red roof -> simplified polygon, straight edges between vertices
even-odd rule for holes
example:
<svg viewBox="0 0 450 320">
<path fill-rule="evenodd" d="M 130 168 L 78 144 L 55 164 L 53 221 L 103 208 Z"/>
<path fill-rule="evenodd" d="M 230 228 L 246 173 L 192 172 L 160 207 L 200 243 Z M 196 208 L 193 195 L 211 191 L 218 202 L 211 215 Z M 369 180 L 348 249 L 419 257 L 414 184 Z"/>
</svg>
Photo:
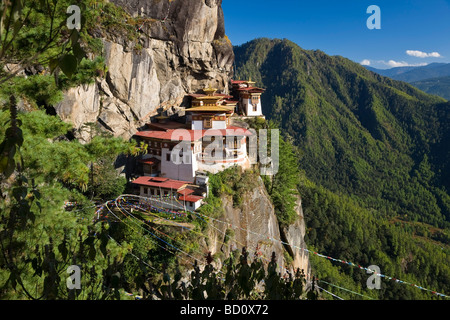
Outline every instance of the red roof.
<svg viewBox="0 0 450 320">
<path fill-rule="evenodd" d="M 158 187 L 166 189 L 173 189 L 177 190 L 189 183 L 185 181 L 174 180 L 166 178 L 160 177 L 153 177 L 141 176 L 136 179 L 131 183 L 144 186 L 157 187 Z"/>
<path fill-rule="evenodd" d="M 135 135 L 136 136 L 144 138 L 151 138 L 163 140 L 176 141 L 196 141 L 201 139 L 205 136 L 212 136 L 216 135 L 229 136 L 250 136 L 253 134 L 248 130 L 243 128 L 232 126 L 230 126 L 226 129 L 219 129 L 197 130 L 186 129 L 172 130 L 163 131 L 147 130 L 137 132 Z"/>
<path fill-rule="evenodd" d="M 146 130 L 137 132 L 135 135 L 136 136 L 144 138 L 152 138 L 161 140 L 176 141 L 195 141 L 200 140 L 203 136 L 202 130 L 195 130 L 181 129 L 175 130 L 172 129 L 164 131 Z"/>
<path fill-rule="evenodd" d="M 226 94 L 214 94 L 217 96 L 221 96 L 225 98 L 231 98 L 234 97 Z"/>
<path fill-rule="evenodd" d="M 234 84 L 240 84 L 248 82 L 249 81 L 241 80 L 231 80 L 231 83 Z"/>
<path fill-rule="evenodd" d="M 183 124 L 178 122 L 172 121 L 167 121 L 169 122 L 161 123 L 156 122 L 154 123 L 146 123 L 147 127 L 155 129 L 163 130 L 176 129 L 186 128 L 186 124 Z"/>
<path fill-rule="evenodd" d="M 196 202 L 202 200 L 203 198 L 202 196 L 190 195 L 185 195 L 187 196 L 183 196 L 178 199 L 182 201 Z"/>
<path fill-rule="evenodd" d="M 254 87 L 244 87 L 236 89 L 239 91 L 255 91 L 264 92 L 265 90 L 265 89 Z"/>
<path fill-rule="evenodd" d="M 184 188 L 186 189 L 183 189 L 176 192 L 184 196 L 194 193 L 194 190 L 188 188 Z"/>
</svg>

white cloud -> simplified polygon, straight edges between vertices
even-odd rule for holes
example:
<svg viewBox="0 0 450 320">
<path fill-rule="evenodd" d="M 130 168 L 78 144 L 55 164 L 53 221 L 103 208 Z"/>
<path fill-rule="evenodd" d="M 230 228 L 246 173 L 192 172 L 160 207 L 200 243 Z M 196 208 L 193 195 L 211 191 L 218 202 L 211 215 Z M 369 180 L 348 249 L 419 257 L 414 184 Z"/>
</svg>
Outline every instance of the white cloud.
<svg viewBox="0 0 450 320">
<path fill-rule="evenodd" d="M 426 63 L 419 63 L 413 64 L 403 61 L 398 61 L 390 60 L 387 62 L 383 61 L 379 61 L 382 63 L 392 68 L 396 67 L 400 67 L 415 66 L 413 67 L 420 66 L 425 66 L 428 64 Z"/>
<path fill-rule="evenodd" d="M 360 63 L 360 65 L 367 66 L 371 66 L 377 68 L 383 69 L 387 68 L 404 67 L 414 67 L 425 66 L 429 64 L 427 63 L 409 63 L 405 61 L 399 61 L 391 60 L 387 61 L 383 60 L 375 60 L 363 59 Z"/>
<path fill-rule="evenodd" d="M 434 52 L 428 53 L 417 50 L 406 50 L 406 53 L 407 55 L 421 58 L 425 58 L 432 57 L 437 58 L 442 56 L 437 52 Z"/>
</svg>

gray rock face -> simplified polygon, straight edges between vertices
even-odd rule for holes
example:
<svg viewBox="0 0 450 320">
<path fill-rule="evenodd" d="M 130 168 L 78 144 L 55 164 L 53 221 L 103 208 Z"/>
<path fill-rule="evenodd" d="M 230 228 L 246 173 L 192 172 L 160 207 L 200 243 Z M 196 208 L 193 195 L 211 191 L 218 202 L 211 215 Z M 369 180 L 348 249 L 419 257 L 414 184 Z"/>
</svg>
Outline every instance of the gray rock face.
<svg viewBox="0 0 450 320">
<path fill-rule="evenodd" d="M 90 122 L 97 123 L 117 136 L 129 139 L 135 131 L 157 113 L 170 110 L 171 115 L 181 105 L 186 94 L 196 92 L 210 85 L 223 92 L 228 90 L 228 80 L 231 73 L 234 56 L 231 44 L 225 36 L 223 14 L 220 1 L 208 0 L 140 0 L 112 0 L 111 2 L 121 6 L 132 15 L 145 17 L 151 19 L 152 23 L 143 25 L 139 42 L 143 48 L 138 51 L 129 50 L 125 39 L 103 39 L 105 59 L 108 69 L 105 79 L 99 79 L 95 85 L 71 89 L 65 93 L 65 98 L 55 109 L 62 119 L 73 124 L 77 138 L 87 141 L 88 135 L 82 128 L 83 124 Z"/>
<path fill-rule="evenodd" d="M 285 247 L 293 259 L 293 263 L 294 269 L 299 268 L 304 270 L 305 274 L 310 274 L 311 268 L 308 253 L 301 249 L 307 249 L 305 241 L 306 228 L 303 214 L 302 205 L 301 199 L 299 198 L 296 204 L 296 210 L 298 214 L 298 218 L 292 225 L 288 226 L 283 226 L 280 231 L 283 241 L 288 243 L 291 245 Z"/>
<path fill-rule="evenodd" d="M 291 266 L 287 266 L 284 257 L 284 253 L 285 249 L 280 241 L 281 240 L 290 244 L 290 248 L 296 247 L 306 248 L 304 241 L 305 228 L 300 199 L 297 205 L 297 210 L 299 217 L 295 223 L 287 228 L 280 228 L 270 197 L 267 192 L 260 177 L 257 183 L 252 190 L 250 190 L 243 195 L 243 205 L 239 208 L 233 207 L 233 202 L 230 196 L 222 196 L 224 212 L 213 224 L 213 227 L 209 228 L 209 239 L 208 243 L 203 245 L 214 255 L 221 252 L 224 258 L 228 257 L 230 252 L 236 249 L 240 250 L 245 246 L 249 254 L 249 258 L 252 260 L 257 249 L 266 266 L 270 260 L 273 252 L 275 252 L 278 266 L 281 267 L 280 272 L 284 273 L 284 268 L 288 268 L 292 272 L 298 268 L 303 269 L 306 275 L 310 273 L 309 256 L 303 251 L 296 249 L 293 250 L 293 262 Z M 225 234 L 228 229 L 233 230 L 232 235 L 227 242 Z M 223 261 L 221 261 L 216 265 L 220 265 Z"/>
</svg>

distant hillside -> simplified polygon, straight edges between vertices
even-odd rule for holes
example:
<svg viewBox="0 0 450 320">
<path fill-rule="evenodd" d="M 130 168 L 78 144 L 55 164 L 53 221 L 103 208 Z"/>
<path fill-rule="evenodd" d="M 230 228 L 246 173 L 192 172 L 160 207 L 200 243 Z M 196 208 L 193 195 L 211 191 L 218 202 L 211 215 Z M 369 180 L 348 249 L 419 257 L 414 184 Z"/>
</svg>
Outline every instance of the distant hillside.
<svg viewBox="0 0 450 320">
<path fill-rule="evenodd" d="M 307 230 L 306 239 L 309 248 L 364 265 L 376 264 L 386 273 L 409 279 L 414 282 L 450 293 L 450 204 L 449 187 L 450 103 L 438 97 L 429 95 L 404 82 L 395 81 L 369 71 L 360 65 L 340 56 L 329 56 L 318 50 L 314 51 L 304 50 L 289 40 L 258 39 L 234 48 L 236 60 L 236 78 L 251 78 L 266 89 L 262 99 L 264 112 L 268 119 L 278 122 L 282 134 L 298 148 L 298 165 L 303 171 L 303 176 L 298 183 Z M 311 256 L 313 272 L 318 278 L 366 294 L 377 295 L 377 299 L 430 299 L 430 295 L 408 286 L 399 285 L 391 281 L 383 281 L 381 290 L 365 290 L 367 277 L 354 269 Z"/>
<path fill-rule="evenodd" d="M 396 80 L 408 82 L 426 93 L 437 95 L 450 101 L 450 87 L 449 83 L 450 71 L 450 64 L 440 63 L 433 63 L 422 67 L 402 67 L 387 69 L 378 69 L 368 66 L 364 66 L 369 70 L 379 74 Z"/>
<path fill-rule="evenodd" d="M 361 198 L 372 207 L 434 224 L 450 221 L 450 205 L 444 205 L 442 197 L 448 197 L 447 193 L 439 191 L 444 185 L 450 190 L 449 164 L 450 154 L 448 146 L 449 132 L 450 104 L 440 98 L 426 94 L 410 85 L 377 75 L 358 64 L 339 56 L 331 57 L 318 50 L 308 51 L 287 40 L 258 39 L 235 48 L 237 76 L 241 78 L 251 78 L 267 89 L 263 99 L 263 112 L 270 118 L 279 121 L 284 132 L 291 136 L 304 155 L 299 163 L 309 178 L 333 191 L 341 192 Z M 426 168 L 430 170 L 425 180 L 419 171 Z"/>
<path fill-rule="evenodd" d="M 372 67 L 368 66 L 364 66 L 369 70 L 372 71 L 384 76 L 391 77 L 391 78 L 415 69 L 419 68 L 421 67 L 413 66 L 398 67 L 386 69 L 379 69 Z M 434 63 L 427 66 L 426 67 L 433 65 L 437 65 Z"/>
<path fill-rule="evenodd" d="M 368 66 L 365 67 L 369 70 L 384 76 L 389 77 L 395 80 L 404 81 L 410 83 L 427 79 L 434 78 L 450 76 L 450 64 L 440 63 L 432 63 L 426 66 L 416 67 L 400 67 L 388 69 L 378 69 Z"/>
<path fill-rule="evenodd" d="M 443 77 L 428 79 L 410 83 L 414 86 L 427 93 L 437 95 L 446 99 L 450 101 L 450 76 Z"/>
</svg>

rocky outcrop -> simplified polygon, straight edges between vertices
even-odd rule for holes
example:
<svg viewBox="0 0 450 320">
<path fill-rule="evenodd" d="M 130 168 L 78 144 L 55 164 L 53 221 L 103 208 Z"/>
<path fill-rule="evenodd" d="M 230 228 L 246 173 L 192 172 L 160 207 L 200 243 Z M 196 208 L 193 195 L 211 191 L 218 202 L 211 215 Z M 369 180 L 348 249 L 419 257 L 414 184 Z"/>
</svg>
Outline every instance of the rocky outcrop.
<svg viewBox="0 0 450 320">
<path fill-rule="evenodd" d="M 299 198 L 296 204 L 296 210 L 298 217 L 294 223 L 288 226 L 281 226 L 280 231 L 281 237 L 283 241 L 290 244 L 290 246 L 286 245 L 285 248 L 289 254 L 293 259 L 293 264 L 294 268 L 299 268 L 305 271 L 305 274 L 310 274 L 311 268 L 309 260 L 309 255 L 303 249 L 307 248 L 305 241 L 306 227 L 303 214 L 302 205 L 301 199 Z"/>
<path fill-rule="evenodd" d="M 139 40 L 140 50 L 131 50 L 127 39 L 103 35 L 104 55 L 108 70 L 105 79 L 99 79 L 94 85 L 67 90 L 63 101 L 55 109 L 62 119 L 74 125 L 76 137 L 82 140 L 88 139 L 88 134 L 83 129 L 83 123 L 97 123 L 116 136 L 128 138 L 152 116 L 160 112 L 165 112 L 170 115 L 182 109 L 185 94 L 196 92 L 209 85 L 216 87 L 223 92 L 228 91 L 228 80 L 231 73 L 234 56 L 232 46 L 226 37 L 221 1 L 213 0 L 192 0 L 188 2 L 183 0 L 112 0 L 111 2 L 121 6 L 132 15 L 146 17 L 151 23 L 142 24 Z"/>
<path fill-rule="evenodd" d="M 270 197 L 267 193 L 263 182 L 260 177 L 255 186 L 244 194 L 242 204 L 238 207 L 233 207 L 233 201 L 231 196 L 221 196 L 224 211 L 218 219 L 220 222 L 214 221 L 208 232 L 209 241 L 203 245 L 217 258 L 217 265 L 220 265 L 224 261 L 219 257 L 228 258 L 230 251 L 237 249 L 241 250 L 245 246 L 252 259 L 257 251 L 265 263 L 269 262 L 273 252 L 275 252 L 277 259 L 277 263 L 281 272 L 286 268 L 292 271 L 298 268 L 303 269 L 306 275 L 310 273 L 309 257 L 295 248 L 292 253 L 287 250 L 293 256 L 293 261 L 291 265 L 287 265 L 284 252 L 293 245 L 300 247 L 305 247 L 304 238 L 305 228 L 300 200 L 297 205 L 297 210 L 299 214 L 299 219 L 291 226 L 284 228 L 280 228 Z M 285 248 L 279 240 L 282 240 L 292 245 Z"/>
</svg>

